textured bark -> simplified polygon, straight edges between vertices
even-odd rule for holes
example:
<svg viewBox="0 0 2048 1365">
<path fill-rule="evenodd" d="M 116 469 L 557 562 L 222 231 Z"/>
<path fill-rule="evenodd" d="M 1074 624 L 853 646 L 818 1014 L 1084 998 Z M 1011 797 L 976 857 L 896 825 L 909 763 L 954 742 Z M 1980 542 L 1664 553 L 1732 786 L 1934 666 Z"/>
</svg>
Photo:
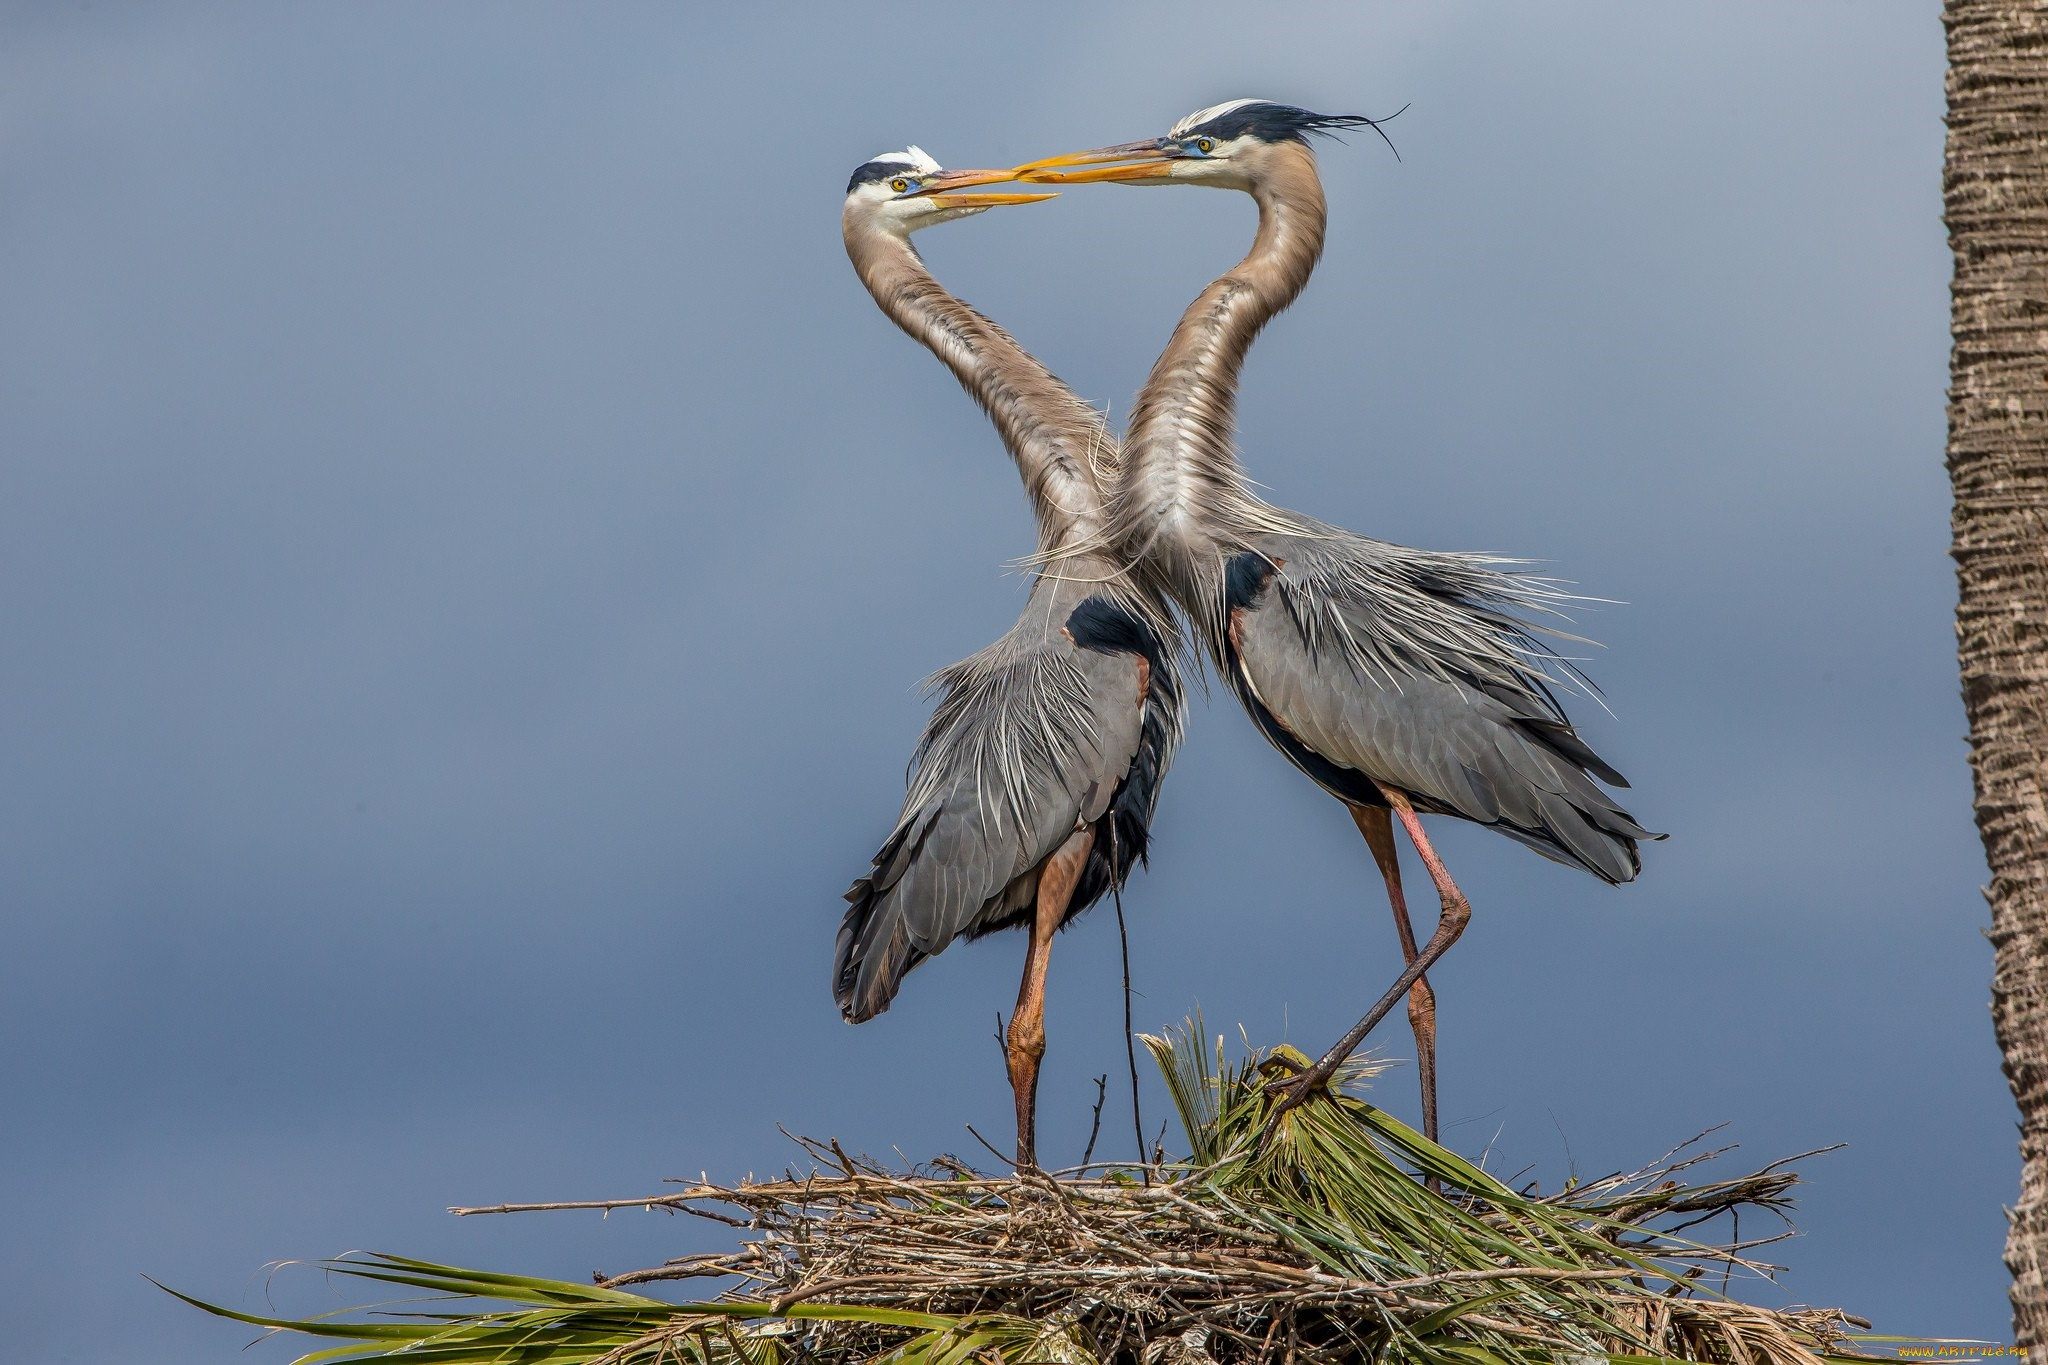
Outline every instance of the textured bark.
<svg viewBox="0 0 2048 1365">
<path fill-rule="evenodd" d="M 1959 572 L 1958 651 L 1970 729 L 1976 817 L 1992 876 L 1993 1020 L 2021 1118 L 2022 1178 L 2006 1244 L 2018 1341 L 2038 1365 L 2048 1365 L 2048 6 L 2037 0 L 1948 0 L 1945 9 L 1949 54 L 1945 213 L 1955 259 L 1948 463 L 1954 490 L 1953 553 Z"/>
</svg>

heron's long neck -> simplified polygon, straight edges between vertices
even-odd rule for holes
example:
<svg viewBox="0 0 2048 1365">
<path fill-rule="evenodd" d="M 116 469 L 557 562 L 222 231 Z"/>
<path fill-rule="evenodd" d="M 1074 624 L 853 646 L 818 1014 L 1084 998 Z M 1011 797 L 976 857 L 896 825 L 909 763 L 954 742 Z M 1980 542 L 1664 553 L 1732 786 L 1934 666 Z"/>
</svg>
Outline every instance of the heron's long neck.
<svg viewBox="0 0 2048 1365">
<path fill-rule="evenodd" d="M 1124 445 L 1122 471 L 1112 502 L 1112 531 L 1123 552 L 1186 602 L 1217 578 L 1217 558 L 1234 550 L 1241 535 L 1258 528 L 1265 505 L 1252 493 L 1233 449 L 1236 394 L 1242 362 L 1263 324 L 1294 301 L 1306 285 L 1322 250 L 1327 210 L 1313 156 L 1306 148 L 1288 144 L 1273 150 L 1278 163 L 1253 192 L 1260 212 L 1256 237 L 1247 257 L 1203 291 L 1185 312 L 1139 395 Z"/>
<path fill-rule="evenodd" d="M 849 227 L 846 236 L 848 252 L 862 280 L 882 310 L 910 334 L 930 348 L 988 413 L 1019 469 L 1038 524 L 1040 553 L 1084 543 L 1100 543 L 1104 523 L 1103 500 L 1097 488 L 1097 471 L 1114 467 L 1114 446 L 1100 416 L 996 324 L 942 288 L 903 236 Z"/>
</svg>

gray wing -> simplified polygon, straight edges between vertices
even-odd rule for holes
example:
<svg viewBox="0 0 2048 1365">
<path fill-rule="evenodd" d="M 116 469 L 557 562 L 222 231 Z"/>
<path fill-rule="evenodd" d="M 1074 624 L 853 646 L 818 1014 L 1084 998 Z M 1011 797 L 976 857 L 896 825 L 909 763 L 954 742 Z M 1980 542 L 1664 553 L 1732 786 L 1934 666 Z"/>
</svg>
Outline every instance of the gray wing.
<svg viewBox="0 0 2048 1365">
<path fill-rule="evenodd" d="M 1384 804 L 1372 781 L 1402 789 L 1422 808 L 1490 825 L 1557 860 L 1577 865 L 1612 883 L 1631 880 L 1641 868 L 1635 840 L 1651 836 L 1593 780 L 1628 785 L 1578 737 L 1546 684 L 1540 653 L 1512 612 L 1524 583 L 1474 558 L 1411 551 L 1338 533 L 1314 538 L 1273 537 L 1260 564 L 1245 568 L 1229 612 L 1225 663 L 1233 688 L 1275 745 L 1333 794 L 1361 804 Z"/>
<path fill-rule="evenodd" d="M 1057 625 L 1058 595 L 1035 591 L 1017 628 L 995 644 L 938 675 L 941 700 L 920 746 L 902 815 L 867 874 L 854 882 L 835 950 L 834 995 L 848 1020 L 858 1022 L 886 1010 L 905 972 L 963 934 L 972 937 L 1016 922 L 1031 913 L 1040 866 L 1078 828 L 1102 817 L 1139 750 L 1144 715 L 1138 659 L 1077 646 Z"/>
</svg>

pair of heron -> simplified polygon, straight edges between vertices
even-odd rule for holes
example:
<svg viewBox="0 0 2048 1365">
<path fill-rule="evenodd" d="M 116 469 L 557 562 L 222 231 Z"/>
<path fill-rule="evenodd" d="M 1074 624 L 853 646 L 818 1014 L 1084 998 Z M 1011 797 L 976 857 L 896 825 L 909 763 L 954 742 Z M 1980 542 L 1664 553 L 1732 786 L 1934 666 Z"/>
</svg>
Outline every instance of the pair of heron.
<svg viewBox="0 0 2048 1365">
<path fill-rule="evenodd" d="M 1627 784 L 1579 738 L 1554 694 L 1563 663 L 1531 634 L 1565 595 L 1493 556 L 1418 551 L 1362 537 L 1260 500 L 1235 455 L 1232 427 L 1240 366 L 1260 328 L 1301 294 L 1322 252 L 1327 212 L 1310 136 L 1376 124 L 1261 100 L 1237 100 L 1188 115 L 1162 136 L 995 170 L 946 171 L 916 147 L 876 157 L 853 173 L 842 216 L 846 248 L 861 279 L 885 314 L 929 348 L 986 410 L 1019 470 L 1037 522 L 1038 572 L 1021 619 L 1000 640 L 939 674 L 940 701 L 918 749 L 899 822 L 854 887 L 836 945 L 833 990 L 845 1018 L 858 1023 L 886 1010 L 906 972 L 957 938 L 1028 927 L 1024 977 L 1005 1039 L 1021 1164 L 1031 1164 L 1047 963 L 1054 932 L 1112 888 L 1143 858 L 1159 787 L 1184 727 L 1182 619 L 1261 732 L 1289 761 L 1349 809 L 1385 881 L 1405 967 L 1359 1022 L 1312 1066 L 1280 1084 L 1281 1111 L 1322 1085 L 1404 996 L 1417 1046 L 1425 1130 L 1435 1137 L 1434 1000 L 1425 974 L 1465 928 L 1471 909 L 1430 843 L 1418 815 L 1443 814 L 1479 823 L 1614 884 L 1636 876 L 1644 829 L 1600 787 Z M 1051 194 L 973 190 L 1008 181 L 1213 186 L 1250 194 L 1259 210 L 1252 250 L 1189 305 L 1141 391 L 1124 439 L 1001 328 L 943 289 L 910 244 L 917 230 Z M 1441 901 L 1435 931 L 1418 945 L 1403 896 L 1393 825 L 1399 820 Z"/>
</svg>

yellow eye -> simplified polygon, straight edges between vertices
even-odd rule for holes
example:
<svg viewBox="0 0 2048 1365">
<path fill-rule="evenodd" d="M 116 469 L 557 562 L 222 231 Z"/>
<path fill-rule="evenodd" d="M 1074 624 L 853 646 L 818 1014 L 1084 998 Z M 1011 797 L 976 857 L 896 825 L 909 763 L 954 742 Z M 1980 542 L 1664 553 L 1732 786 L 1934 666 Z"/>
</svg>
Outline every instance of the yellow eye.
<svg viewBox="0 0 2048 1365">
<path fill-rule="evenodd" d="M 890 182 L 893 192 L 902 193 L 908 189 L 909 183 L 907 179 L 903 178 L 896 178 Z"/>
<path fill-rule="evenodd" d="M 1197 140 L 1196 145 L 1199 150 L 1205 154 L 1213 151 L 1215 146 L 1213 139 L 1204 137 Z"/>
</svg>

